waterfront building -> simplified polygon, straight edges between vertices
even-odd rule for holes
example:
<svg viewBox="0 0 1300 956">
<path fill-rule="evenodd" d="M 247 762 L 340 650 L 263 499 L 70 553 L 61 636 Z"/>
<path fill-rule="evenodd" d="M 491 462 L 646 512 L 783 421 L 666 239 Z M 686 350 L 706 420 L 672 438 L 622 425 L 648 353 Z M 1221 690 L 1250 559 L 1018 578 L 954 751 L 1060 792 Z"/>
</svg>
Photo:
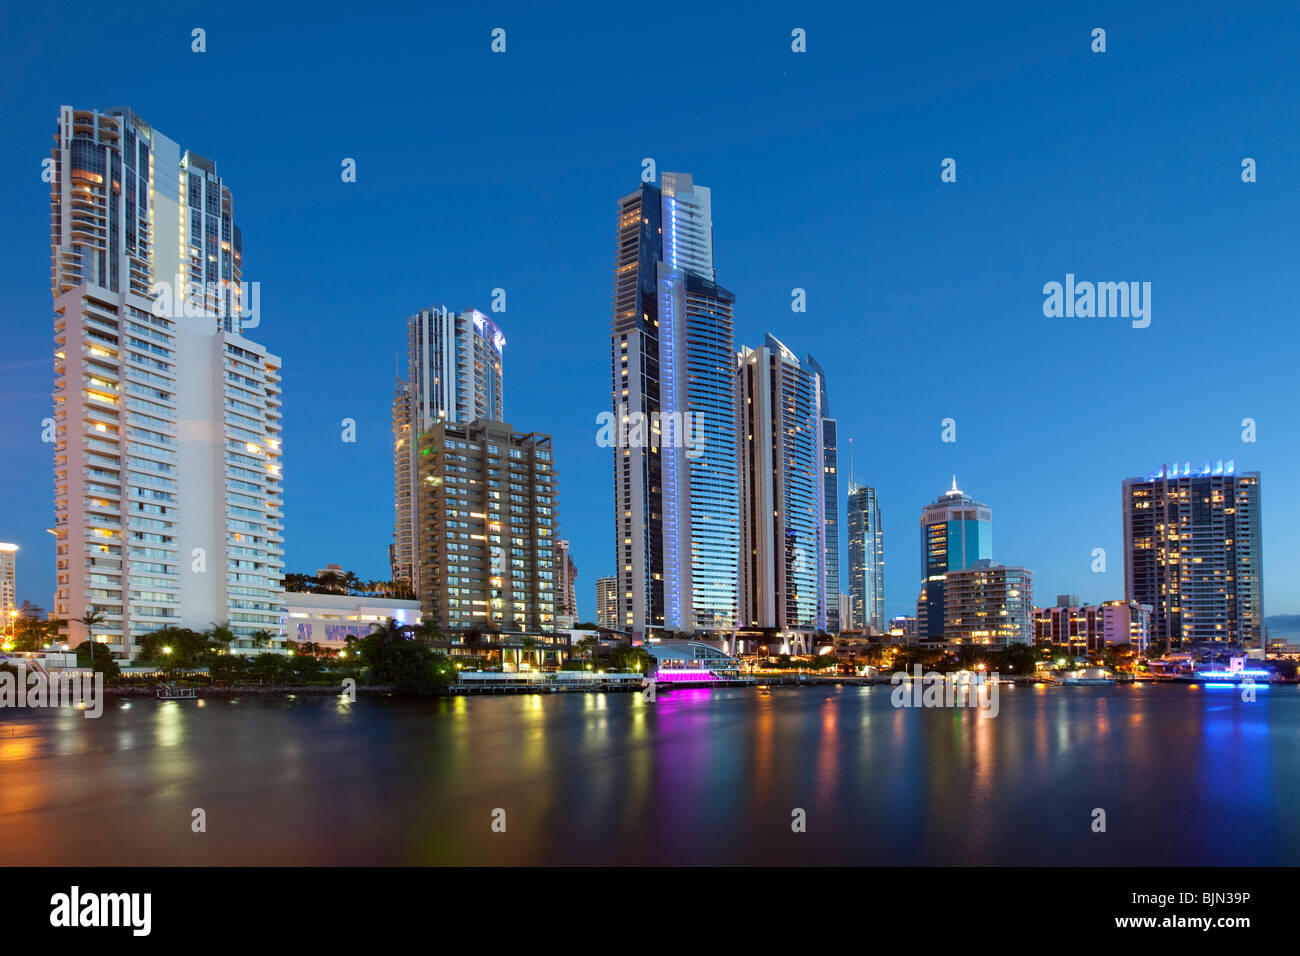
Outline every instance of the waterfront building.
<svg viewBox="0 0 1300 956">
<path fill-rule="evenodd" d="M 740 542 L 734 407 L 734 295 L 715 282 L 710 189 L 696 185 L 688 174 L 663 173 L 661 184 L 645 183 L 618 203 L 611 337 L 611 394 L 613 414 L 620 427 L 614 454 L 616 558 L 620 626 L 630 631 L 635 642 L 659 631 L 711 632 L 735 629 Z"/>
<path fill-rule="evenodd" d="M 618 585 L 616 576 L 611 575 L 598 578 L 595 583 L 596 590 L 597 623 L 600 628 L 615 629 L 620 629 L 619 605 L 617 591 Z"/>
<path fill-rule="evenodd" d="M 820 381 L 821 423 L 823 452 L 824 548 L 823 572 L 824 578 L 823 588 L 827 597 L 826 628 L 832 635 L 851 626 L 842 620 L 840 609 L 840 523 L 838 501 L 838 454 L 837 421 L 831 417 L 826 377 L 823 369 L 812 356 L 808 355 L 805 362 L 818 376 Z"/>
<path fill-rule="evenodd" d="M 924 507 L 920 518 L 922 578 L 921 593 L 918 603 L 918 638 L 924 643 L 944 640 L 945 616 L 945 583 L 948 572 L 970 568 L 978 561 L 992 560 L 992 509 L 958 490 L 954 475 L 952 489 Z"/>
<path fill-rule="evenodd" d="M 759 349 L 744 348 L 737 359 L 737 407 L 740 411 L 740 486 L 742 506 L 740 609 L 745 628 L 775 628 L 779 633 L 804 634 L 826 630 L 825 541 L 822 427 L 820 375 L 770 334 Z"/>
<path fill-rule="evenodd" d="M 1194 470 L 1187 463 L 1166 465 L 1143 478 L 1128 478 L 1123 483 L 1123 520 L 1126 599 L 1153 607 L 1151 638 L 1172 647 L 1188 643 L 1226 643 L 1263 648 L 1263 585 L 1261 489 L 1259 472 L 1236 472 L 1234 461 L 1219 462 Z"/>
<path fill-rule="evenodd" d="M 1034 634 L 1032 614 L 1032 572 L 1025 568 L 1004 566 L 987 559 L 979 559 L 967 568 L 950 570 L 946 574 L 944 584 L 944 640 L 950 645 L 986 645 L 998 647 L 1013 643 L 1032 643 Z"/>
<path fill-rule="evenodd" d="M 556 568 L 559 584 L 557 592 L 558 598 L 557 615 L 569 618 L 569 627 L 577 621 L 576 588 L 577 569 L 570 552 L 570 542 L 566 539 L 557 539 L 556 544 Z"/>
<path fill-rule="evenodd" d="M 853 612 L 853 603 L 851 595 L 840 593 L 838 597 L 839 611 L 839 618 L 841 630 L 858 630 L 857 622 Z"/>
<path fill-rule="evenodd" d="M 913 643 L 917 642 L 918 626 L 917 618 L 910 616 L 896 616 L 890 620 L 888 632 L 891 641 L 905 643 Z"/>
<path fill-rule="evenodd" d="M 1102 651 L 1108 646 L 1129 645 L 1140 653 L 1145 653 L 1149 640 L 1153 608 L 1130 601 L 1111 601 L 1096 605 L 1082 605 L 1076 595 L 1060 595 L 1056 607 L 1034 609 L 1034 640 L 1066 646 L 1076 655 Z"/>
<path fill-rule="evenodd" d="M 503 332 L 489 317 L 474 308 L 458 313 L 436 305 L 410 315 L 407 320 L 407 378 L 396 382 L 392 418 L 394 448 L 395 504 L 392 579 L 406 581 L 420 596 L 419 531 L 421 525 L 416 458 L 420 435 L 438 421 L 466 424 L 479 419 L 504 420 L 503 355 L 506 342 Z"/>
<path fill-rule="evenodd" d="M 405 626 L 419 625 L 421 618 L 420 601 L 331 593 L 284 592 L 285 637 L 296 644 L 313 644 L 322 649 L 335 652 L 345 649 L 348 637 L 361 638 L 368 636 L 377 624 L 383 626 L 390 618 Z"/>
<path fill-rule="evenodd" d="M 250 645 L 255 631 L 280 631 L 283 530 L 280 358 L 244 334 L 260 322 L 260 287 L 243 282 L 242 237 L 233 219 L 233 198 L 212 160 L 180 147 L 126 107 L 102 112 L 63 106 L 58 120 L 51 177 L 51 275 L 54 300 L 56 617 L 66 621 L 66 639 L 76 645 L 88 636 L 78 618 L 97 612 L 96 638 L 119 657 L 134 657 L 140 635 L 168 625 L 205 629 L 215 622 L 231 626 L 237 648 Z"/>
<path fill-rule="evenodd" d="M 654 640 L 644 647 L 654 662 L 654 678 L 659 681 L 707 681 L 725 677 L 738 675 L 741 661 L 726 650 L 724 642 L 712 642 L 700 640 Z"/>
<path fill-rule="evenodd" d="M 550 435 L 516 432 L 507 424 L 484 419 L 466 424 L 438 421 L 420 436 L 417 472 L 419 487 L 421 601 L 426 621 L 446 630 L 553 632 L 557 600 L 556 544 L 558 527 L 557 479 Z"/>
<path fill-rule="evenodd" d="M 885 632 L 884 590 L 885 555 L 882 520 L 876 488 L 856 483 L 850 474 L 847 515 L 848 519 L 848 540 L 849 580 L 854 620 L 863 631 L 873 627 L 879 633 Z"/>
<path fill-rule="evenodd" d="M 19 547 L 10 543 L 0 543 L 0 632 L 6 640 L 12 636 L 18 615 L 16 584 L 16 557 Z"/>
</svg>

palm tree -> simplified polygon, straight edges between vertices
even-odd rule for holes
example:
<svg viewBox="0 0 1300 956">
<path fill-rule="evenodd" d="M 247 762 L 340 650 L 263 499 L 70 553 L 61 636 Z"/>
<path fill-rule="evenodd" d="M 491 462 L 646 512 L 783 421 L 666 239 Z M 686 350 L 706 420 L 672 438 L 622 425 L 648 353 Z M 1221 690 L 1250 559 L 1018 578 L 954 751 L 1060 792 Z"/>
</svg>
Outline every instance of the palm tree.
<svg viewBox="0 0 1300 956">
<path fill-rule="evenodd" d="M 236 636 L 227 623 L 219 625 L 213 623 L 209 629 L 204 632 L 204 636 L 210 641 L 220 645 L 224 648 L 228 648 L 232 642 L 236 641 Z"/>
<path fill-rule="evenodd" d="M 318 576 L 318 590 L 323 592 L 346 593 L 348 587 L 346 574 L 340 571 L 328 570 Z"/>
<path fill-rule="evenodd" d="M 381 643 L 388 644 L 409 640 L 410 636 L 407 627 L 398 623 L 397 619 L 389 617 L 385 623 L 372 623 L 372 629 L 368 637 L 382 637 Z"/>
<path fill-rule="evenodd" d="M 292 572 L 282 575 L 282 587 L 287 591 L 299 593 L 313 593 L 317 583 L 315 579 L 305 574 Z"/>
<path fill-rule="evenodd" d="M 75 619 L 86 627 L 89 654 L 93 665 L 96 651 L 93 631 L 95 627 L 103 623 L 106 619 L 105 615 L 91 608 L 84 616 Z"/>
<path fill-rule="evenodd" d="M 270 647 L 271 643 L 278 635 L 273 631 L 266 629 L 260 629 L 253 632 L 250 638 L 251 643 L 255 647 Z"/>
<path fill-rule="evenodd" d="M 444 640 L 444 635 L 436 625 L 430 621 L 423 621 L 414 627 L 413 632 L 417 639 L 427 644 Z"/>
<path fill-rule="evenodd" d="M 544 651 L 538 650 L 539 642 L 535 637 L 529 636 L 522 639 L 522 649 L 525 654 L 533 654 L 536 666 L 540 668 Z"/>
</svg>

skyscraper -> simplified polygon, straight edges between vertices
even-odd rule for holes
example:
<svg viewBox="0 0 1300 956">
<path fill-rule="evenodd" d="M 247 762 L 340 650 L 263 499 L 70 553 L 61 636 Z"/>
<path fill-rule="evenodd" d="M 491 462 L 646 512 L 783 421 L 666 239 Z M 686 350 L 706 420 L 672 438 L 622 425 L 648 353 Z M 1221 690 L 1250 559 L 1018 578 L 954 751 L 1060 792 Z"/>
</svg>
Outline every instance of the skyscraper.
<svg viewBox="0 0 1300 956">
<path fill-rule="evenodd" d="M 1235 473 L 1235 462 L 1219 462 L 1194 471 L 1188 463 L 1164 466 L 1143 478 L 1127 478 L 1123 483 L 1125 570 L 1125 598 L 1153 608 L 1151 639 L 1172 645 L 1190 643 L 1235 643 L 1263 646 L 1261 491 L 1259 472 Z"/>
<path fill-rule="evenodd" d="M 282 514 L 280 359 L 242 334 L 259 323 L 259 286 L 242 282 L 242 236 L 233 221 L 232 197 L 211 160 L 180 147 L 126 108 L 103 112 L 63 107 L 60 112 L 52 165 L 52 283 L 55 337 L 56 616 L 68 621 L 68 640 L 78 644 L 87 633 L 78 619 L 93 611 L 104 618 L 96 630 L 116 654 L 133 657 L 140 635 L 167 625 L 199 628 L 229 622 L 237 648 L 251 647 L 254 631 L 281 632 Z"/>
<path fill-rule="evenodd" d="M 17 610 L 16 575 L 16 554 L 19 549 L 17 545 L 9 543 L 0 543 L 0 632 L 6 639 L 12 634 L 16 622 Z"/>
<path fill-rule="evenodd" d="M 882 521 L 876 488 L 857 484 L 850 475 L 847 513 L 850 590 L 854 619 L 860 629 L 874 628 L 880 634 L 886 633 L 884 589 L 885 556 Z"/>
<path fill-rule="evenodd" d="M 774 628 L 782 632 L 809 632 L 826 629 L 827 598 L 823 565 L 826 548 L 824 462 L 820 375 L 770 334 L 761 348 L 741 350 L 737 373 L 737 406 L 740 411 L 740 487 L 742 500 L 740 602 L 742 622 L 746 627 Z"/>
<path fill-rule="evenodd" d="M 810 354 L 806 360 L 807 366 L 817 373 L 820 382 L 821 422 L 823 453 L 823 471 L 825 514 L 824 521 L 825 525 L 824 588 L 827 596 L 826 629 L 832 633 L 838 633 L 842 627 L 839 609 L 840 581 L 840 542 L 838 496 L 838 460 L 837 421 L 831 417 L 825 372 Z"/>
<path fill-rule="evenodd" d="M 569 539 L 557 539 L 556 544 L 555 568 L 559 585 L 557 591 L 557 614 L 570 617 L 576 623 L 577 615 L 575 584 L 577 575 L 577 567 L 571 556 Z"/>
<path fill-rule="evenodd" d="M 418 464 L 421 580 L 425 583 L 419 596 L 426 619 L 443 628 L 510 631 L 553 632 L 557 600 L 555 567 L 558 524 L 557 480 L 550 436 L 537 433 L 515 433 L 509 425 L 481 418 L 467 425 L 436 421 L 419 438 Z"/>
<path fill-rule="evenodd" d="M 621 627 L 618 609 L 618 584 L 616 576 L 611 575 L 598 578 L 595 583 L 596 587 L 597 623 L 599 627 L 617 629 Z"/>
<path fill-rule="evenodd" d="M 503 351 L 507 340 L 493 321 L 474 308 L 457 314 L 440 305 L 414 313 L 407 319 L 408 377 L 396 383 L 392 420 L 394 437 L 395 519 L 391 574 L 395 580 L 405 580 L 420 596 L 419 525 L 418 467 L 415 462 L 420 436 L 434 423 L 442 421 L 465 424 L 478 419 L 503 420 Z"/>
<path fill-rule="evenodd" d="M 733 294 L 715 283 L 710 190 L 696 186 L 688 174 L 664 173 L 661 187 L 648 182 L 619 202 L 611 335 L 611 379 L 613 412 L 618 422 L 644 421 L 647 441 L 620 441 L 614 452 L 616 559 L 620 622 L 638 638 L 650 631 L 726 630 L 735 627 L 739 536 L 739 516 L 735 443 Z"/>
<path fill-rule="evenodd" d="M 944 592 L 945 578 L 948 572 L 972 567 L 976 561 L 992 559 L 992 509 L 958 490 L 955 477 L 951 489 L 923 509 L 920 521 L 921 535 L 922 593 L 918 603 L 918 640 L 935 641 L 943 639 L 945 615 Z"/>
</svg>

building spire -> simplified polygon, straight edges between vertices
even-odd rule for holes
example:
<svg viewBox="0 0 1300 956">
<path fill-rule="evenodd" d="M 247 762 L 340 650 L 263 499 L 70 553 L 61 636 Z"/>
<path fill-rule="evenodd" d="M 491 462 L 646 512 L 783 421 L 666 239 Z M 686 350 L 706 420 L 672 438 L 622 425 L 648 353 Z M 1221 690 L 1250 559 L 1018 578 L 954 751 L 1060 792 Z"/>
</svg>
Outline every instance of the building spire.
<svg viewBox="0 0 1300 956">
<path fill-rule="evenodd" d="M 957 485 L 955 474 L 952 477 L 952 485 L 948 495 L 953 496 L 957 496 L 962 494 Z"/>
</svg>

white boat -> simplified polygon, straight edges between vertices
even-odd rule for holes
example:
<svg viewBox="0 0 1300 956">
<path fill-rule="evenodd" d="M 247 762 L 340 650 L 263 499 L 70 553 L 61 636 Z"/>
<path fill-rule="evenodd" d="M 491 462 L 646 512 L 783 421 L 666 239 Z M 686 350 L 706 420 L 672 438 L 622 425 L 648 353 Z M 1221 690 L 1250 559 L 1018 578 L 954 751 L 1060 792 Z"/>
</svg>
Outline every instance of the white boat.
<svg viewBox="0 0 1300 956">
<path fill-rule="evenodd" d="M 1229 683 L 1233 684 L 1254 683 L 1270 683 L 1277 679 L 1277 674 L 1268 668 L 1251 668 L 1246 666 L 1248 660 L 1243 656 L 1234 656 L 1229 658 L 1229 665 L 1226 671 L 1212 664 L 1195 669 L 1190 677 L 1186 677 L 1182 679 L 1210 683 Z"/>
</svg>

